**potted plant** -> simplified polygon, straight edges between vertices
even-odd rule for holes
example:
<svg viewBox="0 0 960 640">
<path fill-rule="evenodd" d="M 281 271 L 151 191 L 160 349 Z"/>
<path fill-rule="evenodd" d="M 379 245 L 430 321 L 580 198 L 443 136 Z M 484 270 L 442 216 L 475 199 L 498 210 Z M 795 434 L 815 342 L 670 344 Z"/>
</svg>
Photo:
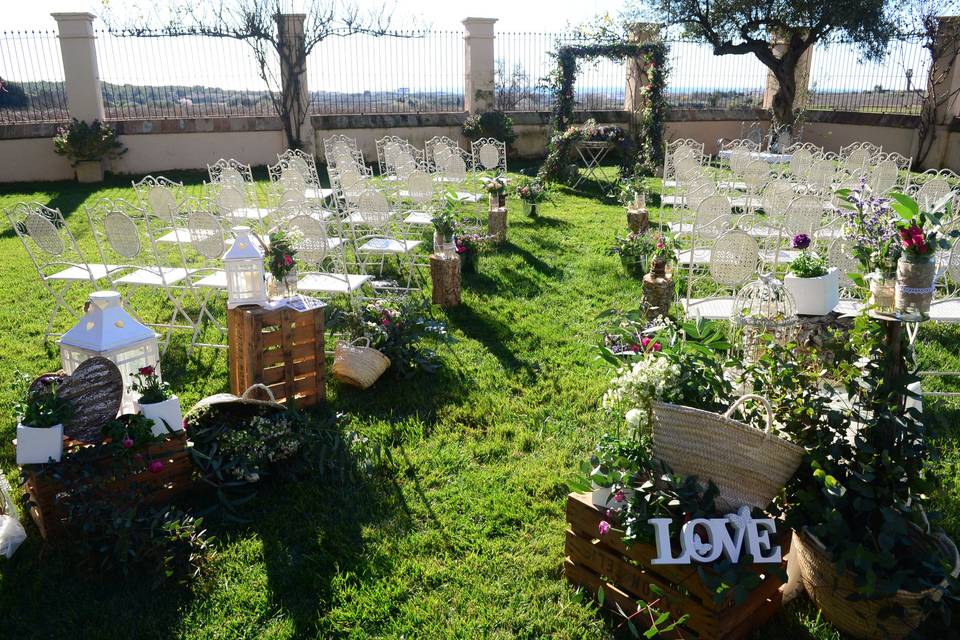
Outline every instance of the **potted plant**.
<svg viewBox="0 0 960 640">
<path fill-rule="evenodd" d="M 502 111 L 491 111 L 468 116 L 463 125 L 462 131 L 465 136 L 473 142 L 482 138 L 492 138 L 510 145 L 516 140 L 516 135 L 513 129 L 513 120 Z"/>
<path fill-rule="evenodd" d="M 444 206 L 431 218 L 434 228 L 433 244 L 435 254 L 447 258 L 456 257 L 456 249 L 454 239 L 454 235 L 456 228 L 455 214 L 457 202 L 456 195 L 449 191 L 445 195 Z"/>
<path fill-rule="evenodd" d="M 503 176 L 499 176 L 493 178 L 483 177 L 484 190 L 489 194 L 489 209 L 494 210 L 506 207 L 506 185 L 507 179 Z"/>
<path fill-rule="evenodd" d="M 115 130 L 98 120 L 94 120 L 92 124 L 73 118 L 69 124 L 59 128 L 54 140 L 54 150 L 59 155 L 66 156 L 75 169 L 78 181 L 82 183 L 95 183 L 103 180 L 103 161 L 119 157 L 127 151 L 126 147 L 119 141 Z"/>
<path fill-rule="evenodd" d="M 298 274 L 295 259 L 297 251 L 296 244 L 302 239 L 298 233 L 280 230 L 269 233 L 269 244 L 265 249 L 265 264 L 271 278 L 268 284 L 271 299 L 276 300 L 295 297 L 297 293 Z"/>
<path fill-rule="evenodd" d="M 480 256 L 487 249 L 492 236 L 485 236 L 478 234 L 464 234 L 456 237 L 456 251 L 459 257 L 461 265 L 461 271 L 467 273 L 476 273 Z"/>
<path fill-rule="evenodd" d="M 840 207 L 838 212 L 843 222 L 844 239 L 852 245 L 848 248 L 863 268 L 862 274 L 852 274 L 854 281 L 862 287 L 869 287 L 872 307 L 881 312 L 893 312 L 895 303 L 895 289 L 896 265 L 900 252 L 895 226 L 896 215 L 888 198 L 874 197 L 865 177 L 861 177 L 857 189 L 840 189 L 836 193 Z"/>
<path fill-rule="evenodd" d="M 162 381 L 159 374 L 154 366 L 146 366 L 140 368 L 137 372 L 132 374 L 131 390 L 140 395 L 135 404 L 136 409 L 146 418 L 152 420 L 153 424 L 153 436 L 161 436 L 173 431 L 178 431 L 182 429 L 183 417 L 178 397 L 171 392 L 168 384 Z"/>
<path fill-rule="evenodd" d="M 539 213 L 538 208 L 539 204 L 548 198 L 548 193 L 542 182 L 537 178 L 532 178 L 526 177 L 518 182 L 515 192 L 516 196 L 522 201 L 523 209 L 524 214 L 535 218 Z"/>
<path fill-rule="evenodd" d="M 784 285 L 795 301 L 797 314 L 821 316 L 830 313 L 839 301 L 839 276 L 837 268 L 830 268 L 826 258 L 813 251 L 807 251 L 812 243 L 808 234 L 799 233 L 793 237 L 791 243 L 792 247 L 800 252 L 790 264 L 788 272 L 784 278 Z"/>
<path fill-rule="evenodd" d="M 632 232 L 623 237 L 616 237 L 616 243 L 610 252 L 619 256 L 624 270 L 628 275 L 641 278 L 647 273 L 649 257 L 655 252 L 655 240 L 649 235 Z"/>
<path fill-rule="evenodd" d="M 63 423 L 69 420 L 74 414 L 74 408 L 69 402 L 58 397 L 56 383 L 31 385 L 28 378 L 21 377 L 21 387 L 17 395 L 19 399 L 13 407 L 18 420 L 17 428 L 16 461 L 18 465 L 29 464 L 42 464 L 50 461 L 59 462 L 63 452 Z"/>
<path fill-rule="evenodd" d="M 897 263 L 895 305 L 897 313 L 909 316 L 927 317 L 933 297 L 936 274 L 936 254 L 938 249 L 949 250 L 950 244 L 948 237 L 956 237 L 958 231 L 946 232 L 941 228 L 940 215 L 936 213 L 921 211 L 917 202 L 911 197 L 894 192 L 892 208 L 901 216 L 896 225 L 902 251 Z M 947 204 L 947 218 L 951 218 L 951 205 Z"/>
</svg>

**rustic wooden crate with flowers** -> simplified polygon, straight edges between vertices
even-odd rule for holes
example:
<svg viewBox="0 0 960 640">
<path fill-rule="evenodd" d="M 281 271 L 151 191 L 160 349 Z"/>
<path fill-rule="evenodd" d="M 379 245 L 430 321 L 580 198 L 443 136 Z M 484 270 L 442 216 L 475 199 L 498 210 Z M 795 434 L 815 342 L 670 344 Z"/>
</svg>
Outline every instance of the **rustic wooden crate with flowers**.
<svg viewBox="0 0 960 640">
<path fill-rule="evenodd" d="M 739 603 L 730 591 L 720 598 L 708 584 L 723 580 L 719 572 L 705 566 L 651 564 L 658 554 L 656 545 L 643 543 L 624 544 L 624 533 L 613 528 L 604 509 L 594 505 L 590 493 L 571 493 L 567 499 L 564 572 L 569 580 L 597 595 L 603 606 L 622 615 L 635 616 L 632 622 L 637 628 L 645 628 L 668 612 L 657 626 L 682 622 L 676 629 L 666 632 L 665 637 L 725 639 L 740 638 L 769 619 L 781 605 L 782 572 L 786 571 L 786 559 L 779 566 L 781 571 L 770 571 L 770 565 L 754 565 L 749 569 L 759 577 L 759 584 Z M 777 540 L 784 556 L 789 548 L 790 533 Z M 648 604 L 650 608 L 638 607 L 639 601 Z"/>
</svg>

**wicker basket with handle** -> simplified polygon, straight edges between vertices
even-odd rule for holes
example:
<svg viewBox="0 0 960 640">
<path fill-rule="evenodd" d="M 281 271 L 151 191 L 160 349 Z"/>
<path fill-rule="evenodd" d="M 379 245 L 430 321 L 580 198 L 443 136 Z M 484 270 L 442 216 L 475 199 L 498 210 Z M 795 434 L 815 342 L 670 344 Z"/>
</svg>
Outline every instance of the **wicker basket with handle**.
<svg viewBox="0 0 960 640">
<path fill-rule="evenodd" d="M 748 393 L 735 401 L 723 415 L 690 407 L 661 402 L 653 402 L 653 456 L 670 466 L 675 473 L 688 476 L 695 475 L 702 481 L 713 480 L 721 493 L 716 500 L 716 506 L 721 509 L 736 510 L 742 505 L 764 509 L 789 480 L 801 463 L 804 449 L 771 433 L 772 411 L 768 399 Z M 733 413 L 746 400 L 759 400 L 766 413 L 766 429 L 761 431 L 730 417 Z"/>
<path fill-rule="evenodd" d="M 335 349 L 334 362 L 331 371 L 333 376 L 343 383 L 363 389 L 367 389 L 374 384 L 387 369 L 391 363 L 389 358 L 376 349 L 370 347 L 370 339 L 366 337 L 361 337 L 349 343 L 340 341 Z M 366 342 L 362 346 L 358 343 Z"/>
<path fill-rule="evenodd" d="M 918 593 L 901 589 L 888 598 L 876 599 L 856 598 L 858 588 L 850 571 L 840 576 L 830 554 L 820 540 L 807 529 L 794 534 L 792 548 L 800 568 L 802 582 L 807 593 L 828 620 L 845 632 L 855 637 L 881 640 L 906 638 L 921 625 L 929 613 L 923 606 L 926 599 L 937 600 L 942 597 L 942 590 L 932 587 Z M 930 551 L 950 562 L 952 576 L 956 578 L 960 573 L 960 557 L 953 541 L 942 533 L 928 534 L 917 528 L 911 528 L 911 534 L 917 541 L 930 547 Z M 940 586 L 946 590 L 948 583 L 945 579 Z"/>
</svg>

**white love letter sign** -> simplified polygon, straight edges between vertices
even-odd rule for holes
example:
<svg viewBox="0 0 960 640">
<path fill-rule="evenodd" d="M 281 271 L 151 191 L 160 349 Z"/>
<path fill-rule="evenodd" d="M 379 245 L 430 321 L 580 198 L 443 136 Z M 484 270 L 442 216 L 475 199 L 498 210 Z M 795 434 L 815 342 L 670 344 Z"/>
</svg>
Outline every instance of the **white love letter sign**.
<svg viewBox="0 0 960 640">
<path fill-rule="evenodd" d="M 722 518 L 711 519 L 697 518 L 685 523 L 681 529 L 681 555 L 673 557 L 670 539 L 670 526 L 674 520 L 667 518 L 655 518 L 647 521 L 654 527 L 658 556 L 651 560 L 651 564 L 688 564 L 692 562 L 709 563 L 717 561 L 721 556 L 734 563 L 738 562 L 745 543 L 754 563 L 764 563 L 779 564 L 782 560 L 780 547 L 772 544 L 769 535 L 776 532 L 774 519 L 755 519 L 751 517 L 749 508 L 743 505 L 737 514 L 731 513 Z M 705 540 L 698 531 L 706 533 Z"/>
</svg>

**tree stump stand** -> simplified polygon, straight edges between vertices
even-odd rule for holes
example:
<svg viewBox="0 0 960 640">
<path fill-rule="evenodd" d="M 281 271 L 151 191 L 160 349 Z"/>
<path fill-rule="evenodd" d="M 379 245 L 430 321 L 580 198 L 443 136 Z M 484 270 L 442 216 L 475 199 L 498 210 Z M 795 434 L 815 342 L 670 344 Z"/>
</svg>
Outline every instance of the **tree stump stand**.
<svg viewBox="0 0 960 640">
<path fill-rule="evenodd" d="M 493 242 L 499 244 L 505 243 L 507 236 L 507 207 L 498 207 L 500 208 L 488 210 L 488 234 L 493 237 Z"/>
<path fill-rule="evenodd" d="M 445 257 L 434 253 L 429 259 L 432 287 L 432 303 L 446 308 L 459 306 L 461 300 L 461 285 L 460 262 L 459 257 Z"/>
<path fill-rule="evenodd" d="M 649 215 L 646 208 L 627 208 L 627 226 L 632 233 L 641 234 L 645 234 L 649 228 Z"/>
<path fill-rule="evenodd" d="M 651 264 L 651 271 L 644 276 L 642 285 L 648 321 L 660 317 L 667 317 L 674 297 L 674 283 L 671 275 L 665 273 L 665 263 L 655 260 Z"/>
</svg>

